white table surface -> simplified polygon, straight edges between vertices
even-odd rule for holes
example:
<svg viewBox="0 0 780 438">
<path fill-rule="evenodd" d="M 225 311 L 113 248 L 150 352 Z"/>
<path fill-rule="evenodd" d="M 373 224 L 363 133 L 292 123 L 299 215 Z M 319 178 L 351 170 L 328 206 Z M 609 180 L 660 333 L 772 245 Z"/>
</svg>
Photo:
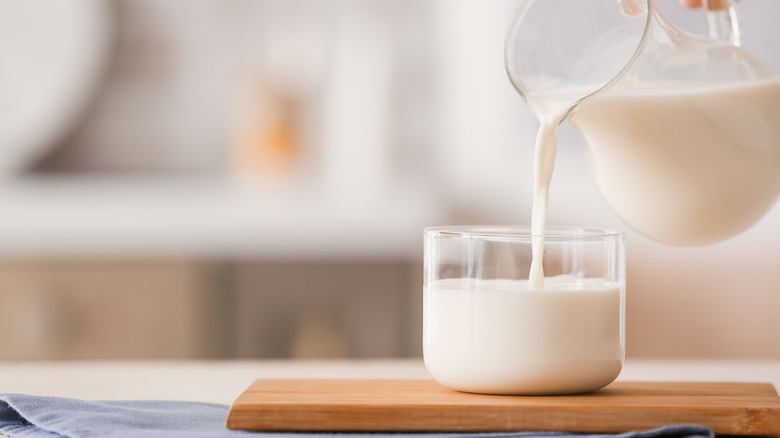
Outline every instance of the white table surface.
<svg viewBox="0 0 780 438">
<path fill-rule="evenodd" d="M 88 399 L 164 399 L 202 401 L 229 404 L 256 379 L 293 378 L 297 379 L 318 378 L 350 378 L 430 379 L 421 360 L 416 359 L 398 360 L 382 360 L 291 361 L 287 360 L 243 361 L 172 361 L 0 362 L 0 393 L 20 393 Z M 619 379 L 637 381 L 720 381 L 773 383 L 776 389 L 780 389 L 780 360 L 627 360 Z"/>
</svg>

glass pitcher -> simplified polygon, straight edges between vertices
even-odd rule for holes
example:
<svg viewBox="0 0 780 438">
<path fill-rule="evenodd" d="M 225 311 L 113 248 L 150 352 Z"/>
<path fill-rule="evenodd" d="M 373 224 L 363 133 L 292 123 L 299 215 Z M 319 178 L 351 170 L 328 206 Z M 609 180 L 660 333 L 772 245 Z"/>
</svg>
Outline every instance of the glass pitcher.
<svg viewBox="0 0 780 438">
<path fill-rule="evenodd" d="M 677 245 L 700 245 L 722 241 L 748 228 L 766 214 L 780 191 L 780 81 L 766 65 L 739 46 L 739 31 L 733 7 L 728 0 L 709 0 L 710 38 L 689 35 L 671 24 L 657 7 L 656 0 L 611 0 L 579 2 L 568 0 L 522 0 L 507 37 L 506 66 L 512 84 L 538 116 L 557 107 L 579 132 L 586 145 L 597 184 L 608 204 L 625 223 L 654 240 Z"/>
</svg>

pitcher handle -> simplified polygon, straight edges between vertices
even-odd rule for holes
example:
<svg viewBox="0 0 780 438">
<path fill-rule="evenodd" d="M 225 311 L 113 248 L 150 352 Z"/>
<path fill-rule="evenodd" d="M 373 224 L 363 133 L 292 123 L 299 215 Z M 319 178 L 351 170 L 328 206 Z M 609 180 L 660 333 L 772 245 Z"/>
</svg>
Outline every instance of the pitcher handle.
<svg viewBox="0 0 780 438">
<path fill-rule="evenodd" d="M 736 0 L 702 0 L 706 11 L 708 28 L 710 37 L 717 41 L 735 46 L 739 46 L 741 42 L 741 34 L 738 17 L 735 6 Z"/>
</svg>

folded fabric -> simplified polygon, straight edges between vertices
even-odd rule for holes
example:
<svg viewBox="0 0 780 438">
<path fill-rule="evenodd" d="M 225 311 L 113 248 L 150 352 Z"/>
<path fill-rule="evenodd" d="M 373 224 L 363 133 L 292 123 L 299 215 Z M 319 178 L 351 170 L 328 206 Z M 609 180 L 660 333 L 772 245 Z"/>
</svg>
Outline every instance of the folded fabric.
<svg viewBox="0 0 780 438">
<path fill-rule="evenodd" d="M 491 438 L 534 438 L 538 437 L 603 438 L 714 438 L 713 431 L 705 427 L 690 425 L 679 425 L 644 431 L 631 432 L 620 434 L 577 434 L 558 432 L 432 433 L 283 433 L 230 431 L 225 426 L 229 407 L 225 405 L 182 401 L 91 401 L 63 398 L 14 394 L 0 394 L 0 433 L 9 437 L 84 438 L 91 437 L 126 438 L 191 437 L 195 438 L 252 436 L 258 438 Z"/>
</svg>

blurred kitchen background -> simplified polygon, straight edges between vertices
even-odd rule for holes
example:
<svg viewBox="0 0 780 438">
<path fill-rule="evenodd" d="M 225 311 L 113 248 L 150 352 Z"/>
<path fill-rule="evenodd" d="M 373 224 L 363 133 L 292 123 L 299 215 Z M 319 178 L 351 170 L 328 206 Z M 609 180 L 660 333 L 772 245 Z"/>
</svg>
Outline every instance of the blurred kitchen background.
<svg viewBox="0 0 780 438">
<path fill-rule="evenodd" d="M 13 0 L 0 3 L 0 307 L 0 359 L 419 357 L 421 353 L 422 228 L 429 225 L 526 223 L 530 222 L 532 149 L 537 122 L 505 77 L 502 40 L 517 1 L 431 0 Z M 716 246 L 682 249 L 660 245 L 629 231 L 627 327 L 628 357 L 780 357 L 780 207 L 776 206 L 748 232 Z M 551 196 L 550 224 L 625 228 L 602 201 L 587 167 L 585 152 L 574 129 L 564 124 Z M 780 1 L 746 0 L 740 3 L 745 46 L 780 73 Z M 689 31 L 705 33 L 703 12 L 686 10 L 675 0 L 658 0 L 670 19 Z"/>
</svg>

